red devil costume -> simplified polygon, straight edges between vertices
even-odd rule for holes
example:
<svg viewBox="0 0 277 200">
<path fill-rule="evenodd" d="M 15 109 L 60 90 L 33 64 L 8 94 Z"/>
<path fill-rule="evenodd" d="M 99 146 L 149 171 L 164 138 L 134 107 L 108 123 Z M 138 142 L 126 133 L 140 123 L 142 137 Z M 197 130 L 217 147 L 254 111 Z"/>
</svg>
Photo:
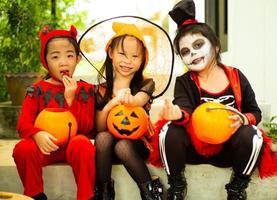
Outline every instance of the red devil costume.
<svg viewBox="0 0 277 200">
<path fill-rule="evenodd" d="M 94 195 L 93 188 L 94 190 L 95 169 L 94 162 L 95 152 L 95 148 L 89 139 L 91 131 L 93 127 L 94 115 L 94 86 L 82 81 L 77 81 L 77 88 L 74 99 L 70 107 L 67 103 L 64 96 L 65 88 L 63 84 L 59 85 L 55 85 L 42 80 L 27 89 L 27 94 L 23 103 L 20 116 L 17 125 L 17 129 L 22 139 L 14 148 L 13 156 L 22 182 L 24 187 L 24 194 L 29 196 L 38 197 L 34 199 L 46 199 L 43 189 L 42 168 L 53 163 L 60 162 L 66 162 L 72 167 L 77 187 L 77 200 L 88 200 Z M 43 154 L 38 147 L 32 136 L 42 130 L 33 126 L 37 115 L 45 108 L 64 108 L 70 111 L 75 116 L 78 126 L 77 135 L 70 139 L 66 147 L 60 147 L 57 151 L 53 151 L 50 155 Z M 45 52 L 47 45 L 51 39 L 59 37 L 66 38 L 71 38 L 76 42 L 77 31 L 73 25 L 69 31 L 63 30 L 44 31 L 40 32 L 41 46 L 41 52 L 40 57 L 43 65 L 48 71 L 48 66 L 45 58 L 46 54 Z M 52 123 L 62 123 L 53 121 Z"/>
</svg>

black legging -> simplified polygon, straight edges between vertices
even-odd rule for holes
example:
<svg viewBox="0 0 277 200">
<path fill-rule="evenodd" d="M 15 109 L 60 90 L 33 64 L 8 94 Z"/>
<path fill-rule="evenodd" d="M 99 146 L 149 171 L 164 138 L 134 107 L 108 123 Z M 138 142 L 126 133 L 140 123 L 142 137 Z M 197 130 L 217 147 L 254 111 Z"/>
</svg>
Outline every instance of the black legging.
<svg viewBox="0 0 277 200">
<path fill-rule="evenodd" d="M 108 132 L 101 132 L 96 135 L 95 141 L 96 147 L 96 184 L 101 185 L 110 181 L 111 177 L 111 173 L 113 161 L 118 160 L 123 164 L 128 172 L 134 180 L 138 183 L 143 183 L 151 180 L 151 177 L 147 167 L 144 161 L 148 156 L 149 152 L 144 145 L 143 140 L 119 140 L 115 138 Z"/>
<path fill-rule="evenodd" d="M 215 166 L 222 167 L 232 167 L 236 174 L 244 176 L 247 164 L 249 160 L 256 166 L 259 160 L 262 150 L 261 145 L 255 145 L 257 149 L 261 148 L 261 150 L 257 152 L 258 158 L 256 159 L 250 160 L 251 155 L 253 147 L 253 136 L 257 137 L 258 139 L 257 132 L 253 127 L 249 125 L 241 126 L 236 132 L 228 141 L 224 143 L 223 148 L 219 153 L 214 155 L 210 157 L 206 157 L 201 155 L 197 153 L 191 142 L 190 138 L 185 128 L 181 126 L 170 124 L 166 135 L 165 142 L 166 156 L 169 169 L 171 175 L 178 175 L 184 168 L 186 163 L 193 164 L 211 164 Z M 253 168 L 249 168 L 250 174 L 254 171 L 255 167 L 251 167 Z M 258 141 L 262 142 L 261 136 Z"/>
</svg>

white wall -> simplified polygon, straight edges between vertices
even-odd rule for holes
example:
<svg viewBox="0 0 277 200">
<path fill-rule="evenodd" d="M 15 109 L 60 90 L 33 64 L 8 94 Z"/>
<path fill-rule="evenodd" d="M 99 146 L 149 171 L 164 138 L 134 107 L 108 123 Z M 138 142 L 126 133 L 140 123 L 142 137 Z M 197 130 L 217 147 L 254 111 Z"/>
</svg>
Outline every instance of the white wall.
<svg viewBox="0 0 277 200">
<path fill-rule="evenodd" d="M 270 104 L 271 110 L 271 115 L 277 115 L 277 66 L 277 53 L 276 49 L 277 45 L 277 0 L 232 0 L 228 2 L 228 52 L 222 54 L 222 59 L 225 64 L 237 67 L 247 76 L 256 94 L 257 100 L 262 103 Z"/>
</svg>

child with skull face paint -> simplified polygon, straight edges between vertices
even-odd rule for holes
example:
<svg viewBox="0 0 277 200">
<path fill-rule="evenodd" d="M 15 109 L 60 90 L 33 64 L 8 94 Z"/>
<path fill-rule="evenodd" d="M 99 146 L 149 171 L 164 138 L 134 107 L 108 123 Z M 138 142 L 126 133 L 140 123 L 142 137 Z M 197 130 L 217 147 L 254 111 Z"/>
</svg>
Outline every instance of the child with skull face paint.
<svg viewBox="0 0 277 200">
<path fill-rule="evenodd" d="M 220 42 L 210 27 L 204 23 L 200 23 L 195 20 L 195 6 L 193 0 L 181 0 L 169 13 L 170 17 L 176 22 L 178 27 L 174 41 L 174 45 L 177 53 L 190 71 L 176 78 L 173 104 L 167 100 L 161 114 L 163 120 L 159 120 L 158 127 L 162 127 L 159 131 L 159 146 L 161 154 L 161 158 L 167 173 L 169 186 L 167 197 L 168 200 L 179 200 L 184 199 L 187 191 L 187 184 L 183 172 L 186 163 L 193 164 L 210 164 L 220 167 L 232 167 L 233 171 L 231 181 L 225 186 L 228 196 L 227 200 L 243 200 L 247 198 L 246 191 L 252 173 L 259 162 L 264 147 L 264 143 L 261 131 L 255 127 L 261 120 L 261 112 L 255 99 L 255 95 L 248 80 L 239 69 L 227 66 L 220 62 Z M 194 110 L 201 104 L 209 101 L 215 101 L 232 107 L 236 110 L 242 113 L 245 122 L 243 124 L 239 116 L 235 114 L 230 117 L 233 121 L 232 125 L 236 130 L 229 140 L 222 144 L 208 144 L 201 141 L 195 136 L 191 127 L 191 116 Z M 155 162 L 155 157 L 152 157 L 152 163 Z"/>
<path fill-rule="evenodd" d="M 44 166 L 59 162 L 67 162 L 72 168 L 77 187 L 77 200 L 88 200 L 94 196 L 95 169 L 94 160 L 95 148 L 89 139 L 91 130 L 93 129 L 94 113 L 94 85 L 81 81 L 77 81 L 72 78 L 75 69 L 81 58 L 79 48 L 77 42 L 77 31 L 75 27 L 71 26 L 70 30 L 52 30 L 47 25 L 40 33 L 41 48 L 40 57 L 42 65 L 45 67 L 49 74 L 44 80 L 39 81 L 27 89 L 27 93 L 23 103 L 17 125 L 17 129 L 22 139 L 14 148 L 13 155 L 17 168 L 20 177 L 24 187 L 24 194 L 31 197 L 36 200 L 46 200 L 47 196 L 44 192 L 43 187 L 42 170 Z M 78 126 L 77 135 L 73 137 L 68 141 L 67 145 L 59 146 L 55 144 L 56 138 L 46 131 L 42 130 L 34 125 L 37 115 L 46 108 L 61 108 L 69 111 L 75 116 Z M 52 121 L 54 124 L 63 122 Z"/>
</svg>

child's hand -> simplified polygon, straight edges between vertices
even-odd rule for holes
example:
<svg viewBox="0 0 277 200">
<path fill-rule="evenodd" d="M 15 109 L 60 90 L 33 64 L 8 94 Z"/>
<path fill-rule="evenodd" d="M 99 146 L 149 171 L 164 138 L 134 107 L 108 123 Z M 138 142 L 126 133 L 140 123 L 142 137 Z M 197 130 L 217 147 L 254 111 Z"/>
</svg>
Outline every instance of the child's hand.
<svg viewBox="0 0 277 200">
<path fill-rule="evenodd" d="M 126 88 L 119 90 L 116 95 L 116 96 L 121 104 L 128 105 L 134 105 L 135 103 L 135 98 L 131 93 L 131 92 L 130 88 Z"/>
<path fill-rule="evenodd" d="M 182 118 L 182 114 L 181 110 L 178 105 L 174 105 L 167 99 L 165 99 L 165 103 L 163 109 L 160 114 L 160 119 L 173 120 L 178 120 Z"/>
<path fill-rule="evenodd" d="M 113 98 L 107 103 L 103 109 L 103 111 L 108 112 L 106 113 L 110 112 L 111 109 L 116 106 L 120 104 L 120 102 L 118 98 L 119 97 L 115 97 Z"/>
<path fill-rule="evenodd" d="M 50 155 L 51 152 L 58 150 L 59 147 L 55 144 L 54 145 L 53 141 L 57 141 L 57 140 L 54 136 L 49 133 L 45 131 L 40 131 L 34 135 L 33 134 L 33 138 L 38 146 L 41 152 L 46 155 Z"/>
<path fill-rule="evenodd" d="M 230 119 L 234 121 L 234 123 L 230 125 L 230 127 L 234 127 L 236 131 L 240 126 L 249 124 L 247 117 L 241 113 L 236 109 L 232 107 L 228 107 L 228 109 L 232 110 L 234 113 L 234 115 L 229 116 L 228 119 Z"/>
<path fill-rule="evenodd" d="M 65 87 L 64 96 L 69 106 L 70 105 L 71 105 L 73 100 L 75 96 L 75 93 L 77 89 L 77 84 L 76 80 L 73 79 L 66 75 L 64 75 L 62 80 Z"/>
</svg>

